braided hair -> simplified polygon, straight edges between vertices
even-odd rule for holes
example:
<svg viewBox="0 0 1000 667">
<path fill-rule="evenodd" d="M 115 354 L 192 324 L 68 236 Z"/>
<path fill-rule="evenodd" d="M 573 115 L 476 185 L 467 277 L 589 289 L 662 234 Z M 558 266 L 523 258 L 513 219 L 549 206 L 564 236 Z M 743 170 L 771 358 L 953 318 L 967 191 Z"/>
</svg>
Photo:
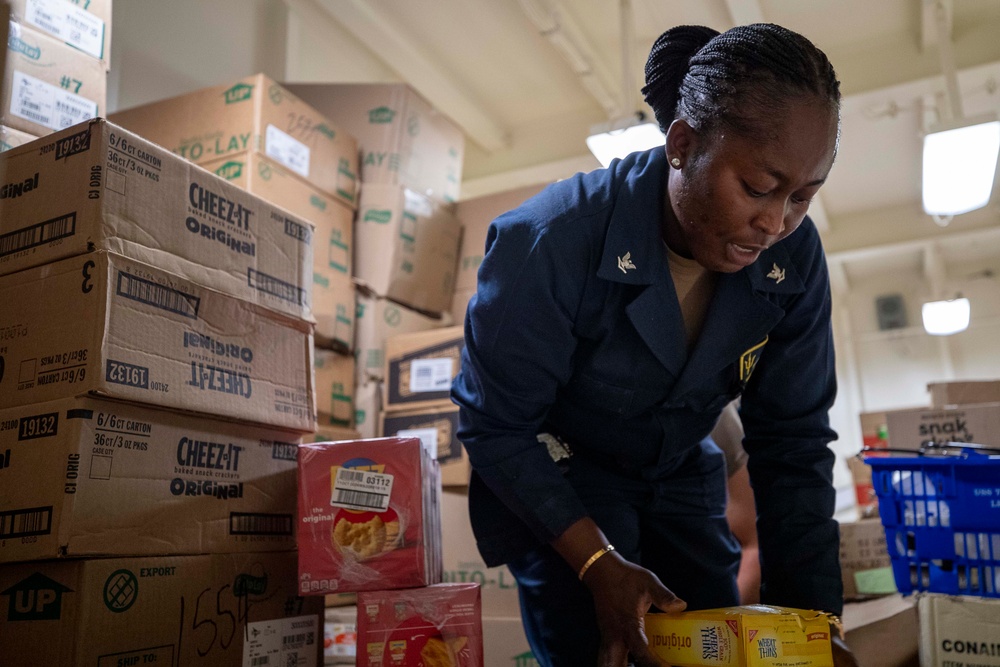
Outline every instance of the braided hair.
<svg viewBox="0 0 1000 667">
<path fill-rule="evenodd" d="M 682 118 L 698 131 L 710 132 L 723 125 L 745 135 L 759 132 L 767 116 L 785 109 L 792 98 L 812 95 L 830 104 L 832 109 L 839 111 L 840 99 L 839 83 L 833 68 L 825 54 L 802 35 L 773 24 L 753 24 L 733 28 L 721 34 L 705 26 L 679 26 L 667 30 L 654 43 L 645 68 L 646 83 L 642 92 L 664 134 L 675 119 Z"/>
</svg>

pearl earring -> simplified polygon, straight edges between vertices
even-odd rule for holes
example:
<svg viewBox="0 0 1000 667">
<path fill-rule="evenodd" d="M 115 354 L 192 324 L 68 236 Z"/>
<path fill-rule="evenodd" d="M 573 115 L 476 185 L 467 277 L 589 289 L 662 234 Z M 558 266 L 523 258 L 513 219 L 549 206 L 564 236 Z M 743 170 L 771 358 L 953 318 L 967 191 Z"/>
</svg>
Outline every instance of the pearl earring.
<svg viewBox="0 0 1000 667">
<path fill-rule="evenodd" d="M 679 158 L 678 157 L 674 157 L 669 160 L 671 161 L 670 162 L 671 166 L 677 169 L 681 168 L 681 162 Z"/>
</svg>

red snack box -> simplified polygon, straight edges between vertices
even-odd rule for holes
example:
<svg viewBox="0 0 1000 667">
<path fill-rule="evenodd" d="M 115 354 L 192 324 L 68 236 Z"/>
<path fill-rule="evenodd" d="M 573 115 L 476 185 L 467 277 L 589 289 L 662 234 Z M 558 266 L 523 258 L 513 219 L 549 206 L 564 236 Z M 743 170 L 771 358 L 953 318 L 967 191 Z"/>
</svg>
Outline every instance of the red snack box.
<svg viewBox="0 0 1000 667">
<path fill-rule="evenodd" d="M 299 493 L 298 516 L 299 589 L 301 595 L 426 586 L 442 580 L 440 512 L 440 474 L 438 465 L 417 438 L 381 438 L 330 443 L 303 444 L 299 447 L 298 468 Z"/>
<path fill-rule="evenodd" d="M 366 592 L 358 594 L 357 667 L 484 667 L 480 589 L 478 583 L 461 584 L 440 584 L 424 588 L 405 590 Z"/>
</svg>

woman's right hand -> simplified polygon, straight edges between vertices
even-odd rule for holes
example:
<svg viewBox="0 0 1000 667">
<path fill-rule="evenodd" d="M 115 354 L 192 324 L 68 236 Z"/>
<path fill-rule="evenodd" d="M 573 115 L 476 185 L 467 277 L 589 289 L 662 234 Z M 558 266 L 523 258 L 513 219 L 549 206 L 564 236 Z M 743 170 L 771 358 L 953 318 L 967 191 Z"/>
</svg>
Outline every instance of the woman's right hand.
<svg viewBox="0 0 1000 667">
<path fill-rule="evenodd" d="M 593 597 L 601 639 L 597 667 L 627 667 L 630 655 L 637 667 L 664 667 L 666 663 L 662 662 L 649 650 L 644 628 L 644 617 L 652 605 L 664 612 L 676 613 L 684 610 L 686 604 L 665 587 L 655 574 L 626 560 L 614 551 L 597 560 L 586 572 L 583 579 Z"/>
</svg>

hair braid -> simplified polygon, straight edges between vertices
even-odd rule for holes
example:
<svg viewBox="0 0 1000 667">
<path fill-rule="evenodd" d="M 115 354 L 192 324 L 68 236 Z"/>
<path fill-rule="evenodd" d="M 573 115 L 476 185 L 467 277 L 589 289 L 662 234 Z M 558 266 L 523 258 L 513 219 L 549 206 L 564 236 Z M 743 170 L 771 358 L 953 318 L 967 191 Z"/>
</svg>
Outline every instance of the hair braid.
<svg viewBox="0 0 1000 667">
<path fill-rule="evenodd" d="M 646 84 L 642 91 L 664 133 L 675 118 L 684 118 L 696 129 L 710 129 L 721 122 L 741 132 L 752 132 L 767 115 L 783 108 L 791 98 L 807 94 L 819 97 L 839 109 L 840 98 L 839 83 L 833 68 L 825 54 L 802 35 L 773 24 L 755 24 L 737 27 L 720 34 L 708 28 L 697 26 L 681 26 L 670 29 L 658 38 L 652 49 L 645 68 Z"/>
</svg>

